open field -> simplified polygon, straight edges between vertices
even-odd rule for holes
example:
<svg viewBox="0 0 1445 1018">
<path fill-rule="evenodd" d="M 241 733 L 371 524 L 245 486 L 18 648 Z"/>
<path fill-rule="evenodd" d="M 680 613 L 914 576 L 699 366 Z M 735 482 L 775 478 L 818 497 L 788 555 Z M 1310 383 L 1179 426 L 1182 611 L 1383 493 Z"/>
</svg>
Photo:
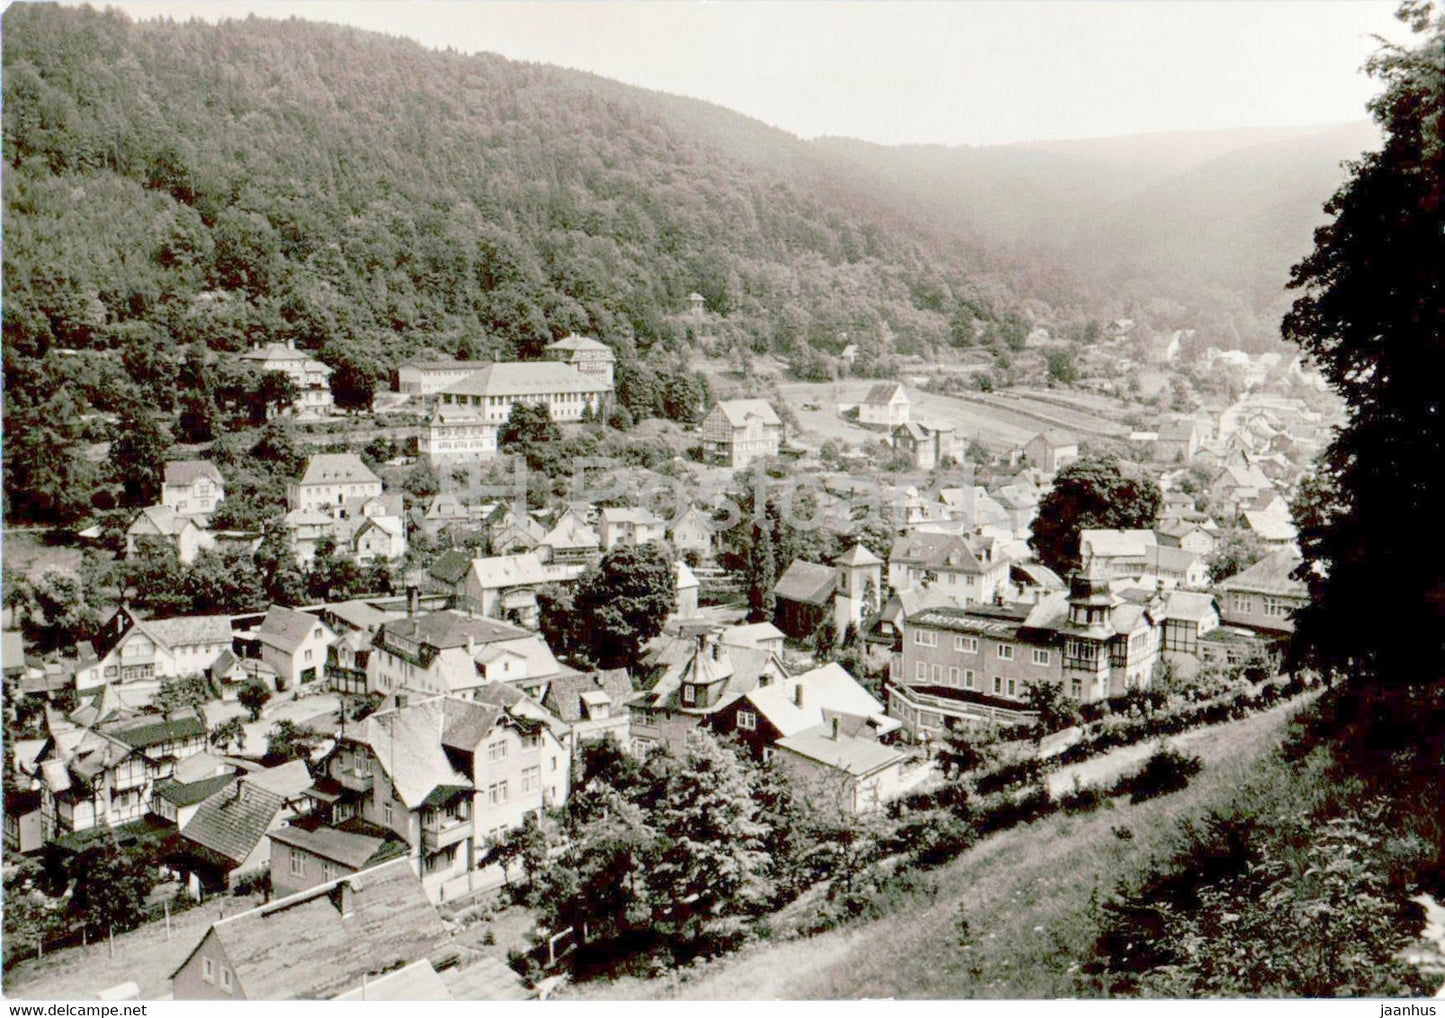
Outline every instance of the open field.
<svg viewBox="0 0 1445 1018">
<path fill-rule="evenodd" d="M 0 566 L 5 577 L 21 577 L 35 574 L 48 566 L 56 566 L 71 570 L 78 568 L 82 558 L 82 550 L 74 545 L 52 544 L 47 539 L 50 532 L 33 528 L 15 529 L 7 528 L 0 538 Z"/>
<path fill-rule="evenodd" d="M 941 891 L 936 901 L 924 908 L 806 939 L 763 944 L 700 968 L 682 981 L 628 979 L 569 987 L 565 996 L 586 999 L 668 999 L 1045 998 L 1076 996 L 1088 991 L 1074 976 L 1091 943 L 1092 932 L 1088 918 L 1091 895 L 1108 893 L 1120 876 L 1143 867 L 1152 855 L 1167 850 L 1181 818 L 1197 814 L 1226 799 L 1252 775 L 1256 764 L 1272 750 L 1288 717 L 1300 706 L 1298 702 L 1192 734 L 1185 747 L 1202 758 L 1206 767 L 1186 791 L 1136 805 L 1122 799 L 1092 814 L 1073 817 L 1061 814 L 990 837 L 934 873 Z M 969 935 L 960 937 L 959 918 L 967 920 Z"/>
<path fill-rule="evenodd" d="M 1047 427 L 1063 427 L 1091 434 L 1122 434 L 1126 429 L 1101 413 L 1073 410 L 1020 396 L 976 395 L 960 396 L 929 393 L 910 387 L 911 420 L 951 420 L 968 441 L 999 453 L 1023 444 Z M 830 438 L 853 444 L 884 437 L 883 432 L 862 427 L 839 416 L 838 405 L 858 403 L 874 383 L 869 380 L 850 380 L 827 383 L 783 382 L 778 389 L 797 416 L 806 442 L 820 443 Z M 816 404 L 817 410 L 804 409 L 808 404 Z"/>
</svg>

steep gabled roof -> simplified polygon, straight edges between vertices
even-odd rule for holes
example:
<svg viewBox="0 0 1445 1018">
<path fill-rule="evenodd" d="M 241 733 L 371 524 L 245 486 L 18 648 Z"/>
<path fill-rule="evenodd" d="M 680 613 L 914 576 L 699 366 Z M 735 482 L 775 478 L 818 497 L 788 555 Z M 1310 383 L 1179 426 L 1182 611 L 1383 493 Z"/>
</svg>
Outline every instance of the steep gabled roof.
<svg viewBox="0 0 1445 1018">
<path fill-rule="evenodd" d="M 783 737 L 796 734 L 823 722 L 825 711 L 867 718 L 875 716 L 883 719 L 885 708 L 873 697 L 839 664 L 835 662 L 751 691 L 743 696 Z M 802 692 L 802 704 L 798 703 L 800 688 Z"/>
<path fill-rule="evenodd" d="M 206 478 L 218 484 L 224 484 L 223 478 L 218 468 L 207 460 L 182 460 L 180 461 L 167 461 L 164 466 L 164 484 L 169 485 L 188 486 L 194 483 L 197 479 Z"/>
<path fill-rule="evenodd" d="M 901 383 L 894 381 L 884 381 L 873 384 L 861 402 L 866 405 L 886 405 L 893 401 L 898 395 L 902 395 L 905 401 L 908 399 Z"/>
<path fill-rule="evenodd" d="M 262 643 L 276 648 L 287 654 L 294 653 L 309 638 L 313 631 L 319 628 L 325 632 L 327 627 L 316 615 L 279 605 L 271 605 L 257 631 L 257 639 Z"/>
<path fill-rule="evenodd" d="M 916 532 L 898 538 L 890 552 L 889 561 L 951 571 L 978 574 L 984 573 L 984 554 L 992 552 L 994 541 L 988 537 Z"/>
<path fill-rule="evenodd" d="M 480 738 L 477 733 L 490 730 L 499 714 L 498 708 L 473 704 L 454 698 L 437 696 L 402 707 L 379 711 L 367 717 L 360 732 L 351 736 L 354 741 L 366 745 L 392 782 L 397 798 L 409 809 L 421 808 L 435 797 L 443 797 L 455 791 L 473 788 L 471 777 L 456 768 L 446 751 L 446 746 L 471 752 Z"/>
<path fill-rule="evenodd" d="M 798 559 L 793 561 L 775 584 L 773 591 L 777 597 L 796 602 L 818 606 L 827 605 L 836 590 L 837 572 L 831 567 Z"/>
<path fill-rule="evenodd" d="M 782 422 L 769 402 L 761 399 L 737 399 L 720 401 L 715 405 L 714 410 L 721 413 L 729 425 L 735 428 L 745 427 L 750 417 L 758 417 L 764 425 L 780 426 Z"/>
<path fill-rule="evenodd" d="M 233 788 L 228 786 L 204 800 L 180 833 L 183 839 L 236 864 L 244 862 L 273 825 L 285 803 L 284 797 L 266 789 L 239 783 Z"/>
<path fill-rule="evenodd" d="M 300 485 L 328 485 L 358 483 L 381 483 L 379 479 L 355 453 L 320 453 L 310 456 Z"/>
<path fill-rule="evenodd" d="M 542 705 L 566 723 L 572 724 L 584 719 L 586 715 L 582 700 L 583 694 L 596 691 L 605 693 L 614 707 L 620 707 L 635 696 L 627 669 L 613 669 L 590 673 L 567 673 L 559 676 L 551 681 L 542 700 Z"/>
<path fill-rule="evenodd" d="M 1303 559 L 1294 547 L 1283 547 L 1271 553 L 1240 573 L 1225 579 L 1217 586 L 1221 590 L 1303 597 L 1307 594 L 1307 585 L 1291 576 Z"/>
<path fill-rule="evenodd" d="M 367 973 L 387 970 L 431 956 L 446 942 L 448 934 L 408 859 L 397 859 L 215 922 L 200 941 L 213 936 L 221 946 L 244 995 L 269 999 L 324 999 L 357 986 Z M 177 969 L 177 973 L 190 962 L 194 949 Z"/>
</svg>

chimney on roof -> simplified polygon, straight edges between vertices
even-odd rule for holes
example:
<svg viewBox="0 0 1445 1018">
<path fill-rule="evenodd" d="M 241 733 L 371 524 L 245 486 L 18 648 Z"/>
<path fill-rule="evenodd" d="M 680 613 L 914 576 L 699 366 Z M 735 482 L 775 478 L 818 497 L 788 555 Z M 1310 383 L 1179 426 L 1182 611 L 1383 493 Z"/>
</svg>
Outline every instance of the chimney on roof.
<svg viewBox="0 0 1445 1018">
<path fill-rule="evenodd" d="M 804 705 L 804 692 L 803 685 L 800 683 L 795 686 L 794 701 L 796 706 L 801 709 Z"/>
<path fill-rule="evenodd" d="M 406 592 L 406 612 L 408 618 L 414 617 L 418 609 L 419 593 L 418 587 L 414 585 L 408 585 Z"/>
<path fill-rule="evenodd" d="M 840 720 L 837 716 L 832 719 L 832 738 L 836 741 L 840 740 Z"/>
<path fill-rule="evenodd" d="M 468 633 L 466 641 L 467 654 L 470 657 L 474 656 L 476 648 L 474 636 L 470 633 Z"/>
<path fill-rule="evenodd" d="M 286 342 L 287 349 L 295 350 L 295 342 L 294 338 L 288 338 Z"/>
</svg>

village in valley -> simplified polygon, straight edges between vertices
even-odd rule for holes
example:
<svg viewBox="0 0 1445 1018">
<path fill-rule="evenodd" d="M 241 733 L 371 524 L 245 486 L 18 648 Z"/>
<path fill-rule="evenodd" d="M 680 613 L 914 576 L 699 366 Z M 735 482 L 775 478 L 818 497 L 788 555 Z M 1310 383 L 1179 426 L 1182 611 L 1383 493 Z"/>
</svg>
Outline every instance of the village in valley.
<svg viewBox="0 0 1445 1018">
<path fill-rule="evenodd" d="M 1140 45 L 1119 46 L 1113 4 L 681 4 L 328 4 L 225 5 L 36 3 L 3 10 L 3 528 L 0 532 L 3 997 L 54 1015 L 144 1016 L 150 1001 L 413 1001 L 946 1000 L 1402 998 L 1445 994 L 1445 545 L 1440 538 L 1441 160 L 1443 11 L 1405 0 L 1386 43 L 1379 4 L 1130 5 Z"/>
<path fill-rule="evenodd" d="M 721 369 L 702 375 L 679 422 L 619 420 L 613 350 L 599 338 L 567 334 L 530 362 L 414 358 L 360 408 L 337 409 L 331 369 L 288 343 L 240 353 L 276 393 L 260 442 L 280 434 L 297 451 L 281 504 L 225 513 L 239 486 L 228 466 L 199 456 L 158 462 L 155 502 L 68 539 L 88 576 L 112 558 L 142 563 L 92 630 L 59 597 L 103 586 L 57 564 L 17 577 L 7 556 L 5 848 L 84 883 L 95 853 L 115 844 L 145 863 L 131 903 L 97 913 L 95 927 L 57 921 L 64 903 L 31 889 L 31 926 L 7 937 L 7 952 L 33 953 L 42 987 L 46 961 L 108 937 L 111 950 L 163 922 L 169 948 L 140 981 L 140 992 L 179 998 L 385 994 L 518 999 L 538 994 L 581 938 L 537 915 L 492 931 L 494 913 L 527 915 L 533 897 L 502 898 L 568 853 L 592 768 L 646 767 L 656 752 L 697 767 L 728 746 L 833 830 L 936 797 L 969 769 L 1034 773 L 1105 750 L 1111 719 L 1147 711 L 1214 724 L 1303 690 L 1299 676 L 1281 674 L 1281 644 L 1305 595 L 1288 500 L 1331 423 L 1332 405 L 1300 363 L 1210 349 L 1205 396 L 1172 370 L 1180 336 L 1139 336 L 1122 320 L 1106 326 L 1073 387 L 1047 380 L 1000 395 L 961 392 L 924 368 L 899 380 L 853 379 L 846 343 L 833 382 L 806 384 Z M 209 561 L 270 572 L 272 591 L 294 576 L 295 596 L 236 613 L 167 610 L 166 590 Z M 1030 544 L 1042 512 L 1128 523 L 1080 529 L 1063 543 Z M 548 452 L 606 432 L 623 456 L 557 464 Z M 352 912 L 377 915 L 360 962 L 336 954 Z M 1149 370 L 1169 395 L 1130 393 L 1107 381 Z M 704 343 L 713 317 L 697 294 L 679 316 Z M 626 436 L 654 426 L 648 458 L 625 460 Z M 170 937 L 172 922 L 199 912 L 206 917 Z"/>
</svg>

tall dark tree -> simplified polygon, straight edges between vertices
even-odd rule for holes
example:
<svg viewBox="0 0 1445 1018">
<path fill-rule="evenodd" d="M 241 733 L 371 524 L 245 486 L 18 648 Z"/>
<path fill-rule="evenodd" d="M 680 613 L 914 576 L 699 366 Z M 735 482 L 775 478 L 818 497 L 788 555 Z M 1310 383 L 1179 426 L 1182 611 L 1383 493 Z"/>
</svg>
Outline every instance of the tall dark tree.
<svg viewBox="0 0 1445 1018">
<path fill-rule="evenodd" d="M 133 505 L 150 505 L 159 501 L 164 472 L 165 454 L 171 443 L 171 436 L 157 415 L 143 409 L 128 409 L 120 415 L 115 427 L 110 449 L 110 465 L 113 477 L 124 489 L 127 501 Z"/>
<path fill-rule="evenodd" d="M 1109 457 L 1086 457 L 1067 465 L 1057 474 L 1053 486 L 1040 503 L 1029 544 L 1042 563 L 1064 576 L 1078 569 L 1080 562 L 1080 532 L 1085 529 L 1128 529 L 1153 527 L 1162 499 L 1158 486 L 1149 479 L 1128 477 L 1121 471 L 1118 461 Z"/>
<path fill-rule="evenodd" d="M 1384 133 L 1383 147 L 1350 165 L 1351 177 L 1324 207 L 1333 220 L 1315 232 L 1315 251 L 1294 268 L 1290 285 L 1301 293 L 1283 323 L 1283 334 L 1300 345 L 1346 402 L 1348 419 L 1317 465 L 1317 479 L 1304 488 L 1294 507 L 1304 559 L 1300 574 L 1312 597 L 1295 618 L 1294 652 L 1297 660 L 1390 683 L 1437 681 L 1445 674 L 1445 537 L 1438 522 L 1445 517 L 1445 486 L 1438 469 L 1445 456 L 1445 429 L 1440 382 L 1445 373 L 1445 193 L 1443 186 L 1445 102 L 1445 18 L 1427 3 L 1409 2 L 1398 13 L 1423 40 L 1412 49 L 1387 44 L 1366 66 L 1385 88 L 1369 107 Z"/>
<path fill-rule="evenodd" d="M 637 661 L 641 645 L 661 632 L 664 620 L 676 607 L 676 585 L 674 569 L 664 553 L 655 543 L 639 546 L 619 546 L 606 553 L 597 566 L 582 577 L 578 584 L 574 604 L 580 625 L 585 626 L 594 660 L 603 668 L 634 667 Z"/>
<path fill-rule="evenodd" d="M 376 378 L 373 374 L 351 360 L 343 360 L 334 367 L 330 380 L 330 387 L 336 408 L 350 412 L 371 412 L 375 398 Z"/>
</svg>

